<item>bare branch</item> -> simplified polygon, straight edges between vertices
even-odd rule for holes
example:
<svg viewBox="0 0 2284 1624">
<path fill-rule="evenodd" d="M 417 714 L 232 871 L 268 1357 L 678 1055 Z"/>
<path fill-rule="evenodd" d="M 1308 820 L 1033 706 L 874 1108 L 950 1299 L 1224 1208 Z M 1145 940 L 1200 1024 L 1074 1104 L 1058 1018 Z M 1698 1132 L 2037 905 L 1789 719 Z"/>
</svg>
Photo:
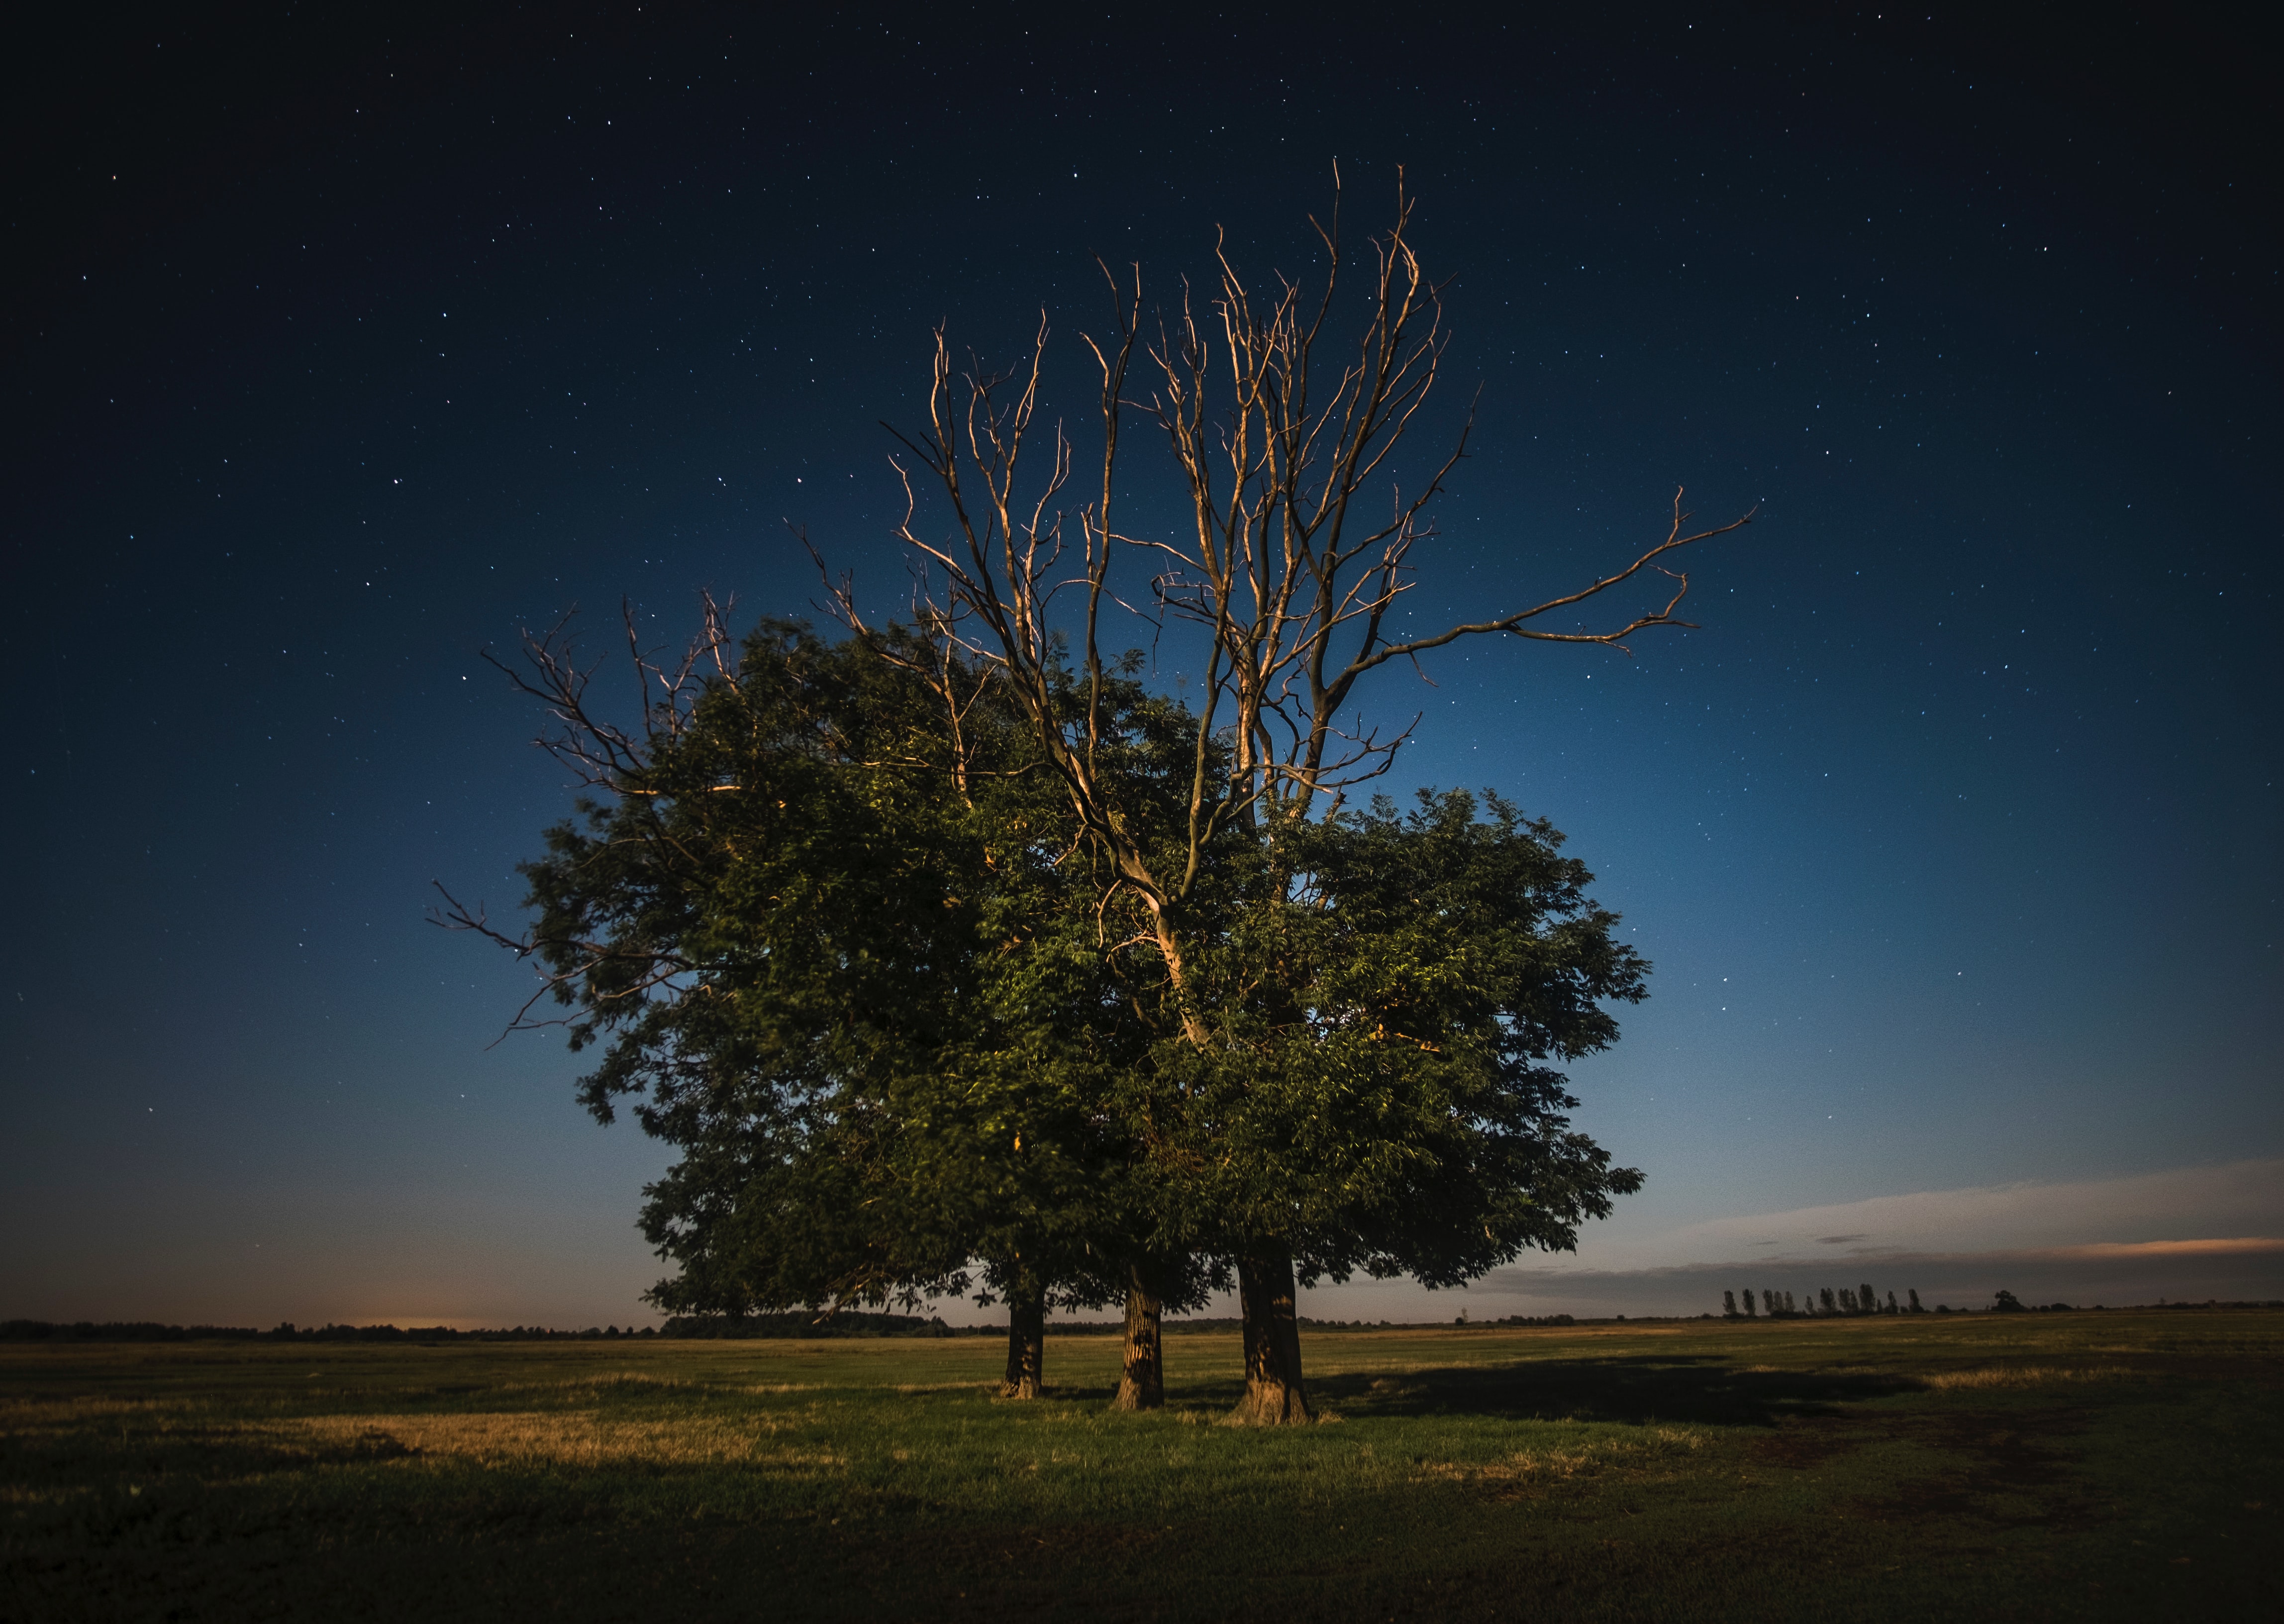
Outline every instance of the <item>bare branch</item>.
<svg viewBox="0 0 2284 1624">
<path fill-rule="evenodd" d="M 1738 530 L 1750 523 L 1758 513 L 1756 506 L 1728 523 L 1686 536 L 1680 535 L 1681 526 L 1690 515 L 1680 511 L 1680 489 L 1674 498 L 1675 517 L 1670 536 L 1640 555 L 1625 569 L 1578 591 L 1490 621 L 1459 624 L 1436 635 L 1384 647 L 1354 663 L 1359 673 L 1396 657 L 1408 657 L 1471 635 L 1505 632 L 1547 641 L 1619 644 L 1632 632 L 1651 626 L 1691 624 L 1676 620 L 1671 613 L 1687 593 L 1688 577 L 1658 568 L 1680 585 L 1662 609 L 1636 618 L 1612 632 L 1557 633 L 1528 628 L 1525 623 L 1556 609 L 1576 605 L 1626 582 L 1670 552 Z"/>
<path fill-rule="evenodd" d="M 1060 421 L 1036 473 L 1024 454 L 1040 408 L 1047 329 L 1043 317 L 1023 364 L 1005 373 L 953 369 L 943 331 L 936 332 L 925 430 L 896 435 L 911 461 L 893 459 L 907 502 L 896 531 L 932 584 L 916 618 L 932 646 L 988 668 L 1025 710 L 1103 873 L 1101 908 L 1131 912 L 1183 997 L 1186 949 L 1179 921 L 1213 842 L 1238 825 L 1264 832 L 1389 771 L 1420 718 L 1396 733 L 1341 724 L 1357 681 L 1380 667 L 1481 633 L 1620 647 L 1649 627 L 1675 626 L 1689 579 L 1665 566 L 1665 555 L 1738 529 L 1754 517 L 1686 534 L 1678 491 L 1670 533 L 1613 574 L 1529 607 L 1414 639 L 1387 634 L 1414 578 L 1414 551 L 1436 538 L 1429 509 L 1467 451 L 1475 416 L 1472 403 L 1454 439 L 1414 477 L 1399 475 L 1448 352 L 1443 286 L 1428 276 L 1410 237 L 1414 203 L 1399 171 L 1392 224 L 1352 269 L 1341 241 L 1337 170 L 1333 211 L 1315 229 L 1326 274 L 1317 291 L 1282 273 L 1248 281 L 1218 235 L 1211 290 L 1186 283 L 1144 342 L 1139 270 L 1129 283 L 1098 261 L 1112 300 L 1113 327 L 1082 339 L 1100 378 L 1100 486 L 1068 512 L 1057 504 L 1077 469 Z M 1147 623 L 1154 651 L 1172 625 L 1203 644 L 1185 832 L 1176 854 L 1146 846 L 1100 757 L 1107 606 Z M 1186 507 L 1178 524 L 1141 527 L 1118 523 L 1120 430 L 1126 412 L 1137 411 L 1162 436 Z M 1664 604 L 1594 628 L 1558 629 L 1547 620 L 1654 571 L 1673 584 Z M 1088 695 L 1082 722 L 1061 709 L 1056 622 L 1073 592 L 1082 605 L 1072 657 Z M 924 470 L 942 494 L 947 528 L 923 535 L 912 470 Z M 1147 597 L 1122 592 L 1113 578 L 1117 557 L 1130 551 L 1148 559 Z M 1334 313 L 1352 307 L 1341 279 L 1365 279 L 1362 326 L 1336 345 Z M 845 577 L 833 593 L 836 618 L 867 636 Z M 1128 386 L 1137 349 L 1152 379 L 1146 392 Z M 943 694 L 956 733 L 958 697 Z"/>
</svg>

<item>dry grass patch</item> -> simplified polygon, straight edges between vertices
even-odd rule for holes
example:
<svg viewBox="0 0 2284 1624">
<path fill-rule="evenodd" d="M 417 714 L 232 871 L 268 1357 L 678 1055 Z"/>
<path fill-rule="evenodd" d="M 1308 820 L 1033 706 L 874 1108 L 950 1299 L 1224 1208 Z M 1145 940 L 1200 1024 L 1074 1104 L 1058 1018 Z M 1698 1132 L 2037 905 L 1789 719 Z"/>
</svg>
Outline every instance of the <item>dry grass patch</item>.
<svg viewBox="0 0 2284 1624">
<path fill-rule="evenodd" d="M 1686 1457 L 1706 1447 L 1708 1434 L 1685 1428 L 1658 1427 L 1648 1430 L 1641 1439 L 1592 1439 L 1572 1445 L 1521 1451 L 1490 1462 L 1423 1461 L 1418 1464 L 1421 1476 L 1448 1480 L 1497 1485 L 1552 1484 L 1595 1476 L 1612 1471 L 1643 1471 Z"/>
<path fill-rule="evenodd" d="M 0 1437 L 83 1428 L 90 1424 L 171 1419 L 207 1407 L 175 1400 L 82 1397 L 22 1399 L 0 1402 Z"/>
<path fill-rule="evenodd" d="M 2013 1388 L 2032 1388 L 2080 1382 L 2110 1381 L 2131 1378 L 2137 1373 L 2126 1367 L 2112 1365 L 2078 1368 L 2044 1366 L 1990 1367 L 1929 1374 L 1919 1378 L 1927 1387 L 1936 1390 Z"/>
<path fill-rule="evenodd" d="M 411 1454 L 432 1459 L 465 1461 L 487 1466 L 747 1465 L 805 1475 L 843 1471 L 849 1457 L 838 1452 L 773 1445 L 772 1436 L 793 1430 L 795 1423 L 763 1416 L 622 1421 L 590 1413 L 493 1412 L 437 1416 L 375 1415 L 327 1416 L 251 1431 L 279 1442 L 307 1440 L 337 1447 L 383 1436 Z"/>
</svg>

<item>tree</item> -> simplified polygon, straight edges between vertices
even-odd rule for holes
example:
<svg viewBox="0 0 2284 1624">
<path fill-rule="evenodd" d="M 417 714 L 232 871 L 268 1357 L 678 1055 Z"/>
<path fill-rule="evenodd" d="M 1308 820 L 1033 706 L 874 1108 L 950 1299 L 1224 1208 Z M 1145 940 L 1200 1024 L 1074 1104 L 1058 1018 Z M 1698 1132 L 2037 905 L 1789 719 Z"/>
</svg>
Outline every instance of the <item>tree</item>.
<svg viewBox="0 0 2284 1624">
<path fill-rule="evenodd" d="M 1257 294 L 1224 255 L 1210 310 L 1183 302 L 1143 343 L 1141 276 L 1112 283 L 1114 326 L 1086 342 L 1096 366 L 1102 447 L 1076 508 L 1062 506 L 1079 465 L 1060 427 L 1039 435 L 1047 329 L 1012 372 L 958 371 L 938 333 L 925 426 L 905 439 L 907 513 L 898 534 L 933 573 L 917 619 L 926 639 L 990 664 L 1005 680 L 1095 856 L 1099 914 L 1153 958 L 1156 984 L 1142 1006 L 1162 1013 L 1159 1102 L 1175 1112 L 1152 1149 L 1211 1147 L 1210 1165 L 1231 1168 L 1222 1205 L 1185 1208 L 1176 1226 L 1233 1259 L 1246 1329 L 1248 1420 L 1308 1420 L 1294 1308 L 1297 1271 L 1401 1256 L 1404 1248 L 1363 1236 L 1334 1243 L 1310 1219 L 1306 1170 L 1281 1149 L 1310 1126 L 1275 1109 L 1324 1104 L 1323 1091 L 1287 1088 L 1310 1008 L 1271 950 L 1293 921 L 1281 902 L 1304 883 L 1310 836 L 1349 787 L 1385 772 L 1411 728 L 1386 736 L 1354 718 L 1359 686 L 1373 672 L 1469 637 L 1492 635 L 1621 647 L 1637 631 L 1675 624 L 1688 578 L 1667 569 L 1678 551 L 1750 520 L 1691 533 L 1678 493 L 1668 533 L 1607 577 L 1492 617 L 1415 635 L 1398 607 L 1432 528 L 1428 510 L 1465 449 L 1467 433 L 1399 486 L 1397 454 L 1434 388 L 1444 352 L 1440 286 L 1427 279 L 1409 239 L 1412 204 L 1399 191 L 1394 225 L 1371 246 L 1360 333 L 1337 335 L 1336 314 L 1354 310 L 1336 210 L 1317 238 L 1325 278 L 1315 294 L 1285 278 Z M 1193 769 L 1179 819 L 1162 824 L 1136 806 L 1101 760 L 1100 694 L 1113 665 L 1104 622 L 1132 601 L 1194 674 Z M 1119 461 L 1129 415 L 1162 434 L 1185 500 L 1179 522 L 1125 516 L 1133 489 Z M 1548 1166 L 1562 1211 L 1592 1215 L 1633 1177 L 1578 1159 L 1585 1142 L 1569 1135 Z M 1605 593 L 1662 574 L 1662 600 L 1593 628 L 1561 618 Z M 1522 1244 L 1568 1244 L 1572 1228 L 1514 1228 L 1474 1257 Z M 838 611 L 860 638 L 874 636 L 845 577 L 835 589 Z M 1073 714 L 1056 686 L 1067 647 L 1085 701 Z M 1201 1092 L 1212 1102 L 1248 1101 L 1241 1119 L 1188 1109 Z M 1352 1084 L 1368 1091 L 1394 1047 L 1386 1039 Z M 921 483 L 937 492 L 942 525 L 919 518 Z M 1121 585 L 1128 561 L 1143 561 L 1147 594 Z M 1138 348 L 1148 384 L 1133 384 Z"/>
<path fill-rule="evenodd" d="M 1867 1314 L 1878 1313 L 1879 1300 L 1873 1288 L 1867 1283 L 1858 1284 L 1857 1298 L 1860 1312 Z"/>
<path fill-rule="evenodd" d="M 1909 1313 L 1915 1314 L 1925 1312 L 1921 1305 L 1916 1289 L 1912 1289 L 1907 1291 Z"/>
<path fill-rule="evenodd" d="M 1723 1294 L 1724 1309 L 1722 1317 L 1729 1319 L 1740 1317 L 1733 1291 L 1725 1291 Z"/>
<path fill-rule="evenodd" d="M 1409 814 L 1388 802 L 1285 829 L 1289 850 L 1231 867 L 1231 915 L 1199 952 L 1194 975 L 1214 996 L 1221 1047 L 1203 1055 L 1172 1032 L 1154 1049 L 1147 1153 L 1177 1227 L 1160 1231 L 1161 1251 L 1185 1245 L 1242 1259 L 1265 1231 L 1279 1235 L 1298 1280 L 1410 1274 L 1431 1286 L 1458 1284 L 1531 1245 L 1571 1245 L 1577 1226 L 1639 1180 L 1568 1126 L 1562 1075 L 1544 1063 L 1593 1053 L 1616 1035 L 1602 1001 L 1639 998 L 1645 965 L 1611 935 L 1616 919 L 1585 898 L 1584 867 L 1558 854 L 1559 835 L 1497 799 L 1423 791 Z M 1263 1314 L 1255 1301 L 1248 1368 L 1298 1370 L 1297 1345 L 1263 1345 L 1263 1335 L 1290 1334 L 1292 1314 Z"/>
<path fill-rule="evenodd" d="M 520 685 L 546 702 L 557 725 L 544 741 L 597 791 L 524 869 L 539 918 L 528 937 L 509 938 L 455 902 L 445 919 L 536 957 L 577 1048 L 603 1046 L 581 1096 L 601 1121 L 630 1096 L 641 1125 L 684 1155 L 645 1195 L 644 1232 L 681 1270 L 649 1295 L 669 1311 L 743 1313 L 759 1307 L 829 1306 L 966 1288 L 971 1259 L 1010 1307 L 1009 1390 L 1036 1393 L 1049 1298 L 1097 1304 L 1122 1289 L 1137 1259 L 1125 1199 L 1135 1155 L 1102 1103 L 1146 1046 L 1093 930 L 1094 887 L 1057 859 L 1070 848 L 1067 804 L 1036 767 L 1036 745 L 995 696 L 992 674 L 880 655 L 920 647 L 893 628 L 880 642 L 828 645 L 798 624 L 766 621 L 735 651 L 710 601 L 701 634 L 677 668 L 633 654 L 646 694 L 637 723 L 622 728 L 598 714 L 564 629 L 531 640 Z M 1141 771 L 1174 710 L 1128 683 L 1098 695 L 1115 739 L 1106 770 Z M 1174 1269 L 1165 1289 L 1193 1299 L 1203 1283 Z"/>
</svg>

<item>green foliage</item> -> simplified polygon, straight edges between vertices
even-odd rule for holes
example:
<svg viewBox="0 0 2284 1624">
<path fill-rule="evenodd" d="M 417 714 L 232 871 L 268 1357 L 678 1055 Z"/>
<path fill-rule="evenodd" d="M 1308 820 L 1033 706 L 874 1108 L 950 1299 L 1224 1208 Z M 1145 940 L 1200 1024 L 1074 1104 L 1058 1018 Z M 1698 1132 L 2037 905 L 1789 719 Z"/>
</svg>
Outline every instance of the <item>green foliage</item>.
<svg viewBox="0 0 2284 1624">
<path fill-rule="evenodd" d="M 1265 1237 L 1289 1245 L 1302 1279 L 1410 1274 L 1433 1287 L 1460 1283 L 1531 1247 L 1569 1248 L 1581 1221 L 1608 1212 L 1611 1196 L 1638 1189 L 1641 1179 L 1567 1124 L 1576 1102 L 1555 1066 L 1607 1047 L 1618 1030 L 1604 1002 L 1641 999 L 1648 965 L 1612 935 L 1617 918 L 1585 897 L 1590 874 L 1558 851 L 1560 836 L 1493 796 L 1480 804 L 1467 792 L 1421 793 L 1409 814 L 1381 797 L 1368 810 L 1285 825 L 1256 847 L 1225 926 L 1197 957 L 1215 1041 L 1205 1047 L 1168 1040 L 1155 1046 L 1154 1158 L 1179 1208 L 1209 1216 L 1208 1247 L 1233 1251 Z"/>
<path fill-rule="evenodd" d="M 1359 1272 L 1457 1285 L 1531 1247 L 1563 1248 L 1641 1178 L 1569 1126 L 1563 1065 L 1615 1040 L 1609 1004 L 1641 999 L 1648 965 L 1622 942 L 1550 825 L 1459 791 L 1260 828 L 1239 819 L 1194 836 L 1191 789 L 1222 762 L 1193 715 L 1118 671 L 1052 686 L 1098 786 L 1115 786 L 1122 840 L 1159 867 L 1197 857 L 1177 922 L 1192 961 L 1178 985 L 1144 899 L 1115 870 L 1115 847 L 1091 836 L 1035 724 L 991 671 L 896 628 L 831 644 L 797 623 L 767 622 L 684 704 L 664 709 L 526 872 L 538 921 L 531 941 L 578 1049 L 600 1051 L 580 1096 L 602 1122 L 623 1108 L 682 1156 L 646 1193 L 643 1230 L 679 1271 L 651 1293 L 670 1313 L 735 1314 L 966 1291 L 980 1259 L 987 1294 L 1091 1305 L 1121 1294 L 1138 1266 L 1172 1306 L 1193 1301 L 1264 1243 L 1293 1256 L 1302 1283 Z"/>
<path fill-rule="evenodd" d="M 906 665 L 859 640 L 828 645 L 801 625 L 768 622 L 748 639 L 735 671 L 707 684 L 676 727 L 653 733 L 641 765 L 614 778 L 614 796 L 548 832 L 548 856 L 528 866 L 538 953 L 570 1017 L 572 1047 L 603 1048 L 581 1098 L 605 1122 L 628 1100 L 645 1130 L 680 1148 L 684 1158 L 647 1191 L 644 1232 L 682 1271 L 652 1293 L 670 1312 L 735 1312 L 964 1289 L 966 1262 L 1053 1255 L 1057 1278 L 1099 1301 L 1107 1254 L 1126 1155 L 1099 1103 L 1139 1041 L 1091 929 L 1091 878 L 1074 875 L 1054 786 L 985 692 L 950 739 L 937 700 Z"/>
</svg>

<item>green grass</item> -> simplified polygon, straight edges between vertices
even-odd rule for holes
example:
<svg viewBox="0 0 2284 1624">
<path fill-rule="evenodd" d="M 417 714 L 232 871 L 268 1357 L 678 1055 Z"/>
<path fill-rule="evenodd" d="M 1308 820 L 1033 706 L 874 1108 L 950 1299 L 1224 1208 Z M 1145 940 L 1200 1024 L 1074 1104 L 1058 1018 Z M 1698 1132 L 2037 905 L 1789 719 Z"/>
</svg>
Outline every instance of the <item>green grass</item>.
<svg viewBox="0 0 2284 1624">
<path fill-rule="evenodd" d="M 1119 1350 L 1111 1338 L 1052 1338 L 1045 1400 L 1004 1402 L 990 1393 L 1003 1350 L 993 1341 L 0 1345 L 0 1619 L 990 1617 L 1614 1620 L 2221 1619 L 2278 1617 L 2284 1484 L 2284 1312 L 2202 1311 L 1309 1334 L 1310 1388 L 1334 1424 L 1263 1432 L 1214 1424 L 1238 1396 L 1233 1337 L 1169 1337 L 1169 1410 L 1152 1416 L 1108 1413 Z"/>
</svg>

